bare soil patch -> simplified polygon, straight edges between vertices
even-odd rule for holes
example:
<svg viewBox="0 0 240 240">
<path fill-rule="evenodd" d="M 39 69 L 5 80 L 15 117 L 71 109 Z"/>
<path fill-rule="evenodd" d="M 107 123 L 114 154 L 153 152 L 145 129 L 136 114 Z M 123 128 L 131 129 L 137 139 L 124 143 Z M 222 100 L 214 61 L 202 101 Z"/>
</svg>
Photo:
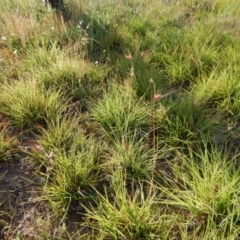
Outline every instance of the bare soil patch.
<svg viewBox="0 0 240 240">
<path fill-rule="evenodd" d="M 46 203 L 42 201 L 38 201 L 40 192 L 39 189 L 39 183 L 40 179 L 35 173 L 35 168 L 32 164 L 21 161 L 10 162 L 0 162 L 0 232 L 0 239 L 13 239 L 17 235 L 25 237 L 25 239 L 34 239 L 37 233 L 36 225 L 34 223 L 38 217 L 44 218 L 49 211 Z"/>
</svg>

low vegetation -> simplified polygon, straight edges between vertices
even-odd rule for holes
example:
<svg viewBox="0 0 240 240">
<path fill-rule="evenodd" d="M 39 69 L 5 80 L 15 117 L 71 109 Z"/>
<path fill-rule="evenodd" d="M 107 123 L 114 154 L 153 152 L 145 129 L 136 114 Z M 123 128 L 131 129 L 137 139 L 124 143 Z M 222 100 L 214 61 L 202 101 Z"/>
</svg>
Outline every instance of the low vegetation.
<svg viewBox="0 0 240 240">
<path fill-rule="evenodd" d="M 66 0 L 67 19 L 50 7 L 34 0 L 16 1 L 2 0 L 0 14 L 0 165 L 22 161 L 34 168 L 38 181 L 36 198 L 27 199 L 35 204 L 44 203 L 48 211 L 31 219 L 31 228 L 21 228 L 13 224 L 11 214 L 2 208 L 5 202 L 0 202 L 0 239 L 122 239 L 130 240 L 188 239 L 225 239 L 234 240 L 240 238 L 240 177 L 239 154 L 240 104 L 240 54 L 240 5 L 237 0 L 206 0 L 202 1 L 184 0 L 169 1 L 139 0 L 126 1 L 122 0 L 100 1 Z M 0 182 L 8 173 L 0 171 Z M 0 190 L 0 194 L 7 194 L 6 189 Z"/>
</svg>

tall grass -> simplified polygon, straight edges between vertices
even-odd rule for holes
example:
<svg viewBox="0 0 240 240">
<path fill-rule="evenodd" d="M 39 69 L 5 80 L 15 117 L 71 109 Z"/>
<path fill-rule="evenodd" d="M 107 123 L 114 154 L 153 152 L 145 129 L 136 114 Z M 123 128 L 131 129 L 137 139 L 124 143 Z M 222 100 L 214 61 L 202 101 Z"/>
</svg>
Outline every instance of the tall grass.
<svg viewBox="0 0 240 240">
<path fill-rule="evenodd" d="M 20 127 L 28 126 L 32 126 L 37 123 L 44 123 L 47 119 L 51 119 L 59 111 L 64 110 L 64 104 L 66 104 L 66 100 L 64 99 L 63 95 L 60 91 L 56 91 L 52 89 L 45 91 L 42 86 L 38 84 L 36 80 L 24 80 L 16 81 L 6 82 L 2 84 L 0 92 L 1 96 L 0 105 L 0 111 L 2 115 L 8 116 L 12 124 L 18 125 Z"/>
<path fill-rule="evenodd" d="M 18 153 L 36 166 L 36 173 L 40 175 L 41 198 L 50 208 L 51 216 L 45 224 L 49 231 L 43 232 L 39 225 L 44 224 L 37 218 L 34 222 L 37 235 L 53 239 L 229 239 L 239 239 L 239 117 L 240 101 L 238 92 L 239 88 L 240 45 L 239 22 L 240 6 L 237 0 L 171 1 L 136 0 L 132 1 L 84 1 L 80 0 L 64 1 L 72 14 L 69 21 L 64 21 L 62 16 L 53 9 L 43 7 L 40 2 L 29 0 L 23 2 L 2 0 L 0 16 L 0 158 L 5 161 L 12 160 L 12 154 Z M 31 136 L 33 144 L 29 151 L 22 153 L 22 145 Z M 73 218 L 79 220 L 78 224 L 71 222 Z M 73 225 L 77 225 L 72 234 Z"/>
<path fill-rule="evenodd" d="M 214 148 L 206 148 L 197 152 L 190 152 L 190 156 L 182 156 L 173 167 L 173 175 L 168 177 L 165 181 L 166 187 L 158 186 L 166 195 L 166 199 L 160 202 L 172 207 L 175 211 L 179 211 L 179 214 L 185 216 L 187 221 L 191 222 L 191 230 L 195 234 L 195 238 L 198 234 L 204 239 L 212 238 L 210 237 L 213 233 L 221 239 L 227 238 L 234 239 L 234 235 L 236 237 L 239 230 L 239 203 L 238 199 L 239 185 L 239 164 L 236 165 L 236 159 L 229 160 L 226 154 Z"/>
<path fill-rule="evenodd" d="M 148 106 L 140 99 L 138 99 L 135 93 L 127 82 L 125 85 L 121 86 L 114 84 L 110 87 L 109 91 L 104 93 L 102 100 L 94 102 L 91 108 L 91 112 L 94 119 L 99 122 L 102 127 L 106 133 L 112 136 L 117 139 L 130 132 L 134 131 L 134 129 L 139 129 L 139 131 L 145 127 L 149 124 L 149 115 Z"/>
</svg>

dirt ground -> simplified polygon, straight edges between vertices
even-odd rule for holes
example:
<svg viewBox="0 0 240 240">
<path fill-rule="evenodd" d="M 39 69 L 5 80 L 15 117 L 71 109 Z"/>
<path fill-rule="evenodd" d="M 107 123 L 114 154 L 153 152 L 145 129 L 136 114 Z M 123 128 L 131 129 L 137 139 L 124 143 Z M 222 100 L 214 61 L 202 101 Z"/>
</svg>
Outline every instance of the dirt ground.
<svg viewBox="0 0 240 240">
<path fill-rule="evenodd" d="M 47 204 L 42 201 L 37 201 L 40 193 L 39 188 L 40 181 L 41 179 L 35 175 L 35 167 L 31 164 L 27 163 L 23 161 L 15 161 L 11 163 L 0 162 L 0 230 L 0 239 L 13 239 L 17 235 L 22 236 L 26 239 L 34 239 L 33 236 L 36 236 L 36 229 L 34 229 L 35 224 L 32 223 L 36 220 L 38 216 L 44 217 L 48 211 Z"/>
<path fill-rule="evenodd" d="M 41 175 L 38 174 L 38 167 L 32 163 L 27 162 L 24 157 L 24 151 L 29 151 L 33 148 L 37 146 L 34 139 L 30 138 L 21 143 L 18 147 L 24 150 L 20 152 L 18 157 L 11 161 L 5 162 L 0 160 L 0 240 L 23 239 L 29 240 L 38 239 L 54 239 L 54 237 L 62 237 L 62 239 L 67 239 L 71 236 L 74 239 L 73 235 L 77 235 L 78 231 L 86 232 L 81 230 L 81 225 L 83 214 L 83 208 L 78 203 L 74 203 L 70 206 L 69 210 L 64 219 L 56 220 L 51 212 L 47 202 L 42 199 L 44 179 Z M 66 238 L 66 232 L 68 237 Z"/>
</svg>

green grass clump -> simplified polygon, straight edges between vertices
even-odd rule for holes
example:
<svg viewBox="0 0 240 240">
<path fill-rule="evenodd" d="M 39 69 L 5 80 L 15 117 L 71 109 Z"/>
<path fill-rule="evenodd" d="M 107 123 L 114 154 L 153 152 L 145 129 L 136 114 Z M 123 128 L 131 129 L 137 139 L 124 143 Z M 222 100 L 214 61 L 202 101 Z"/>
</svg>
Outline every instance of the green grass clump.
<svg viewBox="0 0 240 240">
<path fill-rule="evenodd" d="M 118 86 L 114 83 L 107 92 L 104 93 L 102 100 L 93 103 L 91 109 L 91 113 L 93 117 L 101 126 L 108 135 L 112 136 L 116 139 L 136 129 L 140 131 L 148 126 L 149 122 L 149 115 L 148 106 L 140 99 L 138 99 L 136 95 L 128 85 Z"/>
<path fill-rule="evenodd" d="M 100 162 L 100 145 L 97 149 L 96 143 L 91 138 L 87 139 L 82 136 L 81 145 L 78 140 L 76 144 L 77 151 L 71 151 L 68 153 L 57 152 L 54 148 L 51 153 L 48 157 L 50 161 L 47 166 L 46 176 L 48 180 L 44 189 L 44 194 L 46 198 L 49 202 L 56 215 L 61 216 L 61 214 L 66 212 L 73 201 L 77 201 L 81 204 L 86 204 L 86 201 L 93 198 L 91 188 L 96 185 L 101 178 L 100 169 L 101 171 Z"/>
<path fill-rule="evenodd" d="M 129 179 L 145 179 L 151 177 L 151 173 L 154 167 L 155 158 L 156 158 L 155 154 L 152 148 L 150 148 L 146 137 L 139 138 L 139 134 L 137 132 L 130 134 L 126 135 L 120 139 L 115 140 L 114 144 L 111 151 L 108 164 L 108 168 L 110 168 L 110 172 L 114 179 L 114 172 L 120 169 L 126 173 Z"/>
<path fill-rule="evenodd" d="M 164 209 L 159 206 L 156 201 L 157 197 L 157 192 L 153 190 L 145 190 L 142 184 L 141 184 L 129 193 L 125 185 L 124 178 L 122 178 L 118 184 L 116 184 L 112 195 L 108 194 L 107 189 L 103 195 L 99 194 L 99 198 L 96 203 L 98 207 L 87 208 L 87 219 L 86 225 L 91 226 L 96 230 L 98 239 L 104 239 L 108 238 L 115 239 L 160 239 L 163 237 L 170 237 L 171 233 L 171 228 L 167 228 L 174 224 L 174 217 L 171 224 L 170 221 L 164 213 Z"/>
<path fill-rule="evenodd" d="M 209 239 L 214 232 L 216 238 L 224 239 L 224 238 L 236 236 L 239 229 L 239 183 L 239 167 L 236 163 L 235 159 L 229 161 L 224 153 L 214 148 L 209 149 L 205 148 L 204 150 L 200 150 L 198 153 L 190 152 L 190 156 L 182 156 L 173 166 L 173 173 L 166 178 L 165 179 L 166 187 L 158 187 L 166 194 L 166 199 L 161 202 L 162 203 L 172 207 L 174 211 L 178 211 L 180 215 L 185 215 L 187 221 L 191 222 L 191 231 L 195 234 L 195 238 L 199 234 L 204 239 Z M 186 228 L 181 230 L 185 232 Z"/>
<path fill-rule="evenodd" d="M 49 44 L 44 44 L 36 48 L 35 46 L 28 49 L 26 58 L 21 66 L 25 76 L 33 77 L 43 84 L 46 89 L 53 88 L 57 89 L 62 88 L 65 90 L 65 95 L 69 95 L 75 101 L 79 100 L 84 101 L 92 97 L 100 92 L 99 84 L 103 83 L 108 71 L 104 66 L 99 66 L 89 61 L 84 60 L 85 56 L 85 52 L 75 53 L 74 47 L 70 48 L 66 51 L 62 51 L 62 46 L 56 42 Z M 82 48 L 78 46 L 77 48 Z"/>
<path fill-rule="evenodd" d="M 13 160 L 14 158 L 14 153 L 17 152 L 17 141 L 16 136 L 13 136 L 7 122 L 2 119 L 2 123 L 0 126 L 0 162 L 3 161 Z"/>
<path fill-rule="evenodd" d="M 63 94 L 59 91 L 55 91 L 54 89 L 50 89 L 46 91 L 44 89 L 36 80 L 31 80 L 23 79 L 19 81 L 13 81 L 2 84 L 0 92 L 1 96 L 0 105 L 0 114 L 8 116 L 11 123 L 20 127 L 31 126 L 37 123 L 44 123 L 47 119 L 51 119 L 58 111 L 64 110 L 64 103 L 65 105 Z"/>
<path fill-rule="evenodd" d="M 97 143 L 93 136 L 85 136 L 76 119 L 72 119 L 58 116 L 58 118 L 47 122 L 47 128 L 41 128 L 40 131 L 41 136 L 37 142 L 37 148 L 33 149 L 29 157 L 41 166 L 44 170 L 42 173 L 44 180 L 44 197 L 50 204 L 56 216 L 61 216 L 61 214 L 66 212 L 73 201 L 78 201 L 82 203 L 91 196 L 85 196 L 85 192 L 89 191 L 92 187 L 96 186 L 101 179 L 104 169 L 102 166 L 102 155 L 101 151 L 104 151 L 104 143 Z"/>
<path fill-rule="evenodd" d="M 239 96 L 240 36 L 239 27 L 240 5 L 237 0 L 171 1 L 136 0 L 130 1 L 87 1 L 79 0 L 65 1 L 69 14 L 67 19 L 59 12 L 36 1 L 1 0 L 0 16 L 0 161 L 15 160 L 14 156 L 36 167 L 39 182 L 39 200 L 44 200 L 50 208 L 45 225 L 48 229 L 45 233 L 41 228 L 44 217 L 32 222 L 35 233 L 17 233 L 22 223 L 11 232 L 17 235 L 10 238 L 39 236 L 48 239 L 223 239 L 235 240 L 239 238 L 239 158 L 240 100 Z"/>
<path fill-rule="evenodd" d="M 167 112 L 165 118 L 155 125 L 159 128 L 160 133 L 158 137 L 163 140 L 170 143 L 171 146 L 185 146 L 192 143 L 194 146 L 194 143 L 208 141 L 210 136 L 213 134 L 214 128 L 221 126 L 223 122 L 221 122 L 223 118 L 220 111 L 216 112 L 210 107 L 205 106 L 198 103 L 191 94 L 187 93 L 182 97 L 180 97 L 173 101 L 171 99 L 171 106 Z"/>
<path fill-rule="evenodd" d="M 78 81 L 86 75 L 88 71 L 88 67 L 87 63 L 80 58 L 76 59 L 71 58 L 66 52 L 61 51 L 60 47 L 53 43 L 49 46 L 43 46 L 39 48 L 32 47 L 34 48 L 28 50 L 27 59 L 24 66 L 27 71 L 31 70 L 31 74 L 37 77 L 41 81 L 42 81 L 45 87 L 48 88 L 52 86 L 63 86 L 70 89 L 74 84 L 76 85 Z"/>
</svg>

